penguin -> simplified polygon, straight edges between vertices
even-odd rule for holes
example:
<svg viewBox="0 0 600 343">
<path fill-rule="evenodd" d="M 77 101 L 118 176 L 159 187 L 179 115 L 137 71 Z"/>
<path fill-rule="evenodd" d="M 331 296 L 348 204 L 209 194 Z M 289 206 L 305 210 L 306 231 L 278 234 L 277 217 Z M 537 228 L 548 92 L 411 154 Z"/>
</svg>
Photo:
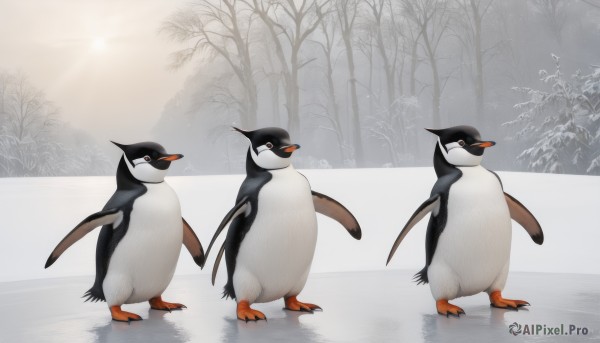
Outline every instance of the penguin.
<svg viewBox="0 0 600 343">
<path fill-rule="evenodd" d="M 309 273 L 316 245 L 317 233 L 316 211 L 341 223 L 352 237 L 359 240 L 362 235 L 360 226 L 353 214 L 337 201 L 323 194 L 313 191 L 306 177 L 295 170 L 290 161 L 292 153 L 301 147 L 297 144 L 291 144 L 288 132 L 281 128 L 269 127 L 251 131 L 245 131 L 238 128 L 233 128 L 249 139 L 250 145 L 247 152 L 246 165 L 247 176 L 240 187 L 234 207 L 227 213 L 217 229 L 207 249 L 207 256 L 220 233 L 230 223 L 226 238 L 217 255 L 212 274 L 213 286 L 221 258 L 225 254 L 228 279 L 222 297 L 235 299 L 237 303 L 237 319 L 247 321 L 267 320 L 262 312 L 250 308 L 250 304 L 270 302 L 283 297 L 286 310 L 311 312 L 322 309 L 318 305 L 301 302 L 296 298 L 304 287 Z"/>
<path fill-rule="evenodd" d="M 164 180 L 171 162 L 183 158 L 182 154 L 167 154 L 163 146 L 153 142 L 145 142 L 128 145 L 112 142 L 123 151 L 116 173 L 117 189 L 101 211 L 90 215 L 75 227 L 54 249 L 47 260 L 45 268 L 50 267 L 66 249 L 97 227 L 102 226 L 97 242 L 96 255 L 96 273 L 94 285 L 82 296 L 88 301 L 106 301 L 113 320 L 127 322 L 141 320 L 139 315 L 121 310 L 121 305 L 148 301 L 152 309 L 170 311 L 176 309 L 187 308 L 182 304 L 162 301 L 161 295 L 169 284 L 174 274 L 182 243 L 188 250 L 197 265 L 202 268 L 204 264 L 204 250 L 194 231 L 181 215 L 180 203 L 175 192 Z"/>
<path fill-rule="evenodd" d="M 481 140 L 478 130 L 470 126 L 457 126 L 444 129 L 426 129 L 438 137 L 434 155 L 434 168 L 438 178 L 428 199 L 420 205 L 410 218 L 393 244 L 387 260 L 388 264 L 402 241 L 414 226 L 427 215 L 431 213 L 426 235 L 426 263 L 424 268 L 414 276 L 418 284 L 429 284 L 439 314 L 458 317 L 466 313 L 463 309 L 447 302 L 452 299 L 487 292 L 492 307 L 512 309 L 530 305 L 527 301 L 506 299 L 501 296 L 508 276 L 511 245 L 511 218 L 520 224 L 537 244 L 541 245 L 545 237 L 538 221 L 528 209 L 512 196 L 504 192 L 502 183 L 498 175 L 480 165 L 485 149 L 494 146 L 495 142 Z"/>
</svg>

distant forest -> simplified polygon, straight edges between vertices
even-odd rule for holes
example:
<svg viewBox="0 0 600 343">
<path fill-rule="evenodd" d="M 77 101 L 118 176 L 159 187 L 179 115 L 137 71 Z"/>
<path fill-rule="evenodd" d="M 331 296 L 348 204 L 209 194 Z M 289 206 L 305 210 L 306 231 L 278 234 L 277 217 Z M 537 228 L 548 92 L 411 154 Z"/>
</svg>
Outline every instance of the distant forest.
<svg viewBox="0 0 600 343">
<path fill-rule="evenodd" d="M 294 142 L 303 146 L 294 156 L 296 168 L 332 168 L 430 166 L 435 140 L 425 129 L 465 124 L 477 127 L 485 138 L 499 143 L 485 154 L 483 163 L 491 169 L 600 175 L 600 0 L 196 0 L 185 7 L 173 10 L 158 27 L 160 37 L 175 41 L 180 48 L 171 52 L 173 69 L 192 63 L 194 70 L 181 90 L 167 103 L 153 133 L 157 141 L 174 151 L 186 152 L 187 164 L 174 165 L 172 175 L 243 173 L 247 141 L 230 126 L 251 130 L 266 126 L 279 126 L 288 129 Z M 107 159 L 89 139 L 59 121 L 56 108 L 40 94 L 32 115 L 23 115 L 19 90 L 22 75 L 5 72 L 0 80 L 0 175 L 84 175 L 91 172 L 113 173 L 115 162 Z M 78 162 L 61 165 L 56 163 L 67 158 Z"/>
<path fill-rule="evenodd" d="M 162 24 L 161 33 L 180 44 L 181 49 L 172 53 L 172 67 L 193 63 L 197 72 L 190 76 L 184 88 L 167 104 L 156 132 L 161 141 L 181 147 L 194 147 L 195 158 L 184 173 L 243 172 L 246 145 L 240 135 L 230 131 L 231 124 L 247 129 L 265 126 L 281 126 L 289 130 L 294 141 L 303 146 L 294 163 L 305 168 L 386 167 L 430 165 L 435 139 L 422 128 L 469 124 L 478 127 L 485 139 L 497 140 L 498 145 L 485 153 L 484 164 L 498 170 L 521 170 L 559 173 L 600 174 L 600 120 L 600 55 L 600 1 L 553 0 L 236 0 L 202 0 L 175 11 Z"/>
</svg>

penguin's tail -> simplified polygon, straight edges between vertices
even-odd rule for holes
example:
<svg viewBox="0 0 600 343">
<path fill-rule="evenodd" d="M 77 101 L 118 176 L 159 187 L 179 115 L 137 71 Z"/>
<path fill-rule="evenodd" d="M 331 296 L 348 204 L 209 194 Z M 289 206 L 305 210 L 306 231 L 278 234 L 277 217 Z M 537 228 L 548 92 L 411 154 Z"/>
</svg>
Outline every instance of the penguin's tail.
<svg viewBox="0 0 600 343">
<path fill-rule="evenodd" d="M 86 298 L 85 301 L 86 302 L 90 301 L 91 302 L 106 301 L 104 295 L 102 291 L 98 292 L 94 287 L 91 287 L 82 297 L 82 298 Z"/>
<path fill-rule="evenodd" d="M 230 298 L 235 299 L 236 297 L 232 282 L 229 282 L 229 281 L 225 284 L 222 298 L 226 298 L 224 299 Z"/>
<path fill-rule="evenodd" d="M 425 266 L 422 270 L 415 274 L 413 278 L 413 281 L 417 282 L 417 285 L 425 284 L 429 283 L 429 282 L 427 274 L 428 266 Z"/>
</svg>

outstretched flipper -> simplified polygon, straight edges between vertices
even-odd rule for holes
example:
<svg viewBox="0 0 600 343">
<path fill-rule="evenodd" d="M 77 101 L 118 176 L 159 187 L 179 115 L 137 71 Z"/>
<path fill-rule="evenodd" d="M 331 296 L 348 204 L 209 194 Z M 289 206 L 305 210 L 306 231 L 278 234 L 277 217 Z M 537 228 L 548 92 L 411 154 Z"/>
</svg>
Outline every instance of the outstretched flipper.
<svg viewBox="0 0 600 343">
<path fill-rule="evenodd" d="M 312 191 L 313 200 L 315 211 L 331 218 L 343 225 L 353 238 L 360 240 L 362 235 L 360 226 L 356 219 L 349 210 L 348 210 L 336 200 L 318 192 Z"/>
<path fill-rule="evenodd" d="M 223 219 L 216 231 L 209 245 L 206 256 L 207 257 L 212 247 L 218 236 L 227 225 L 234 219 L 241 214 L 246 212 L 247 209 L 250 204 L 246 195 L 229 211 Z M 219 265 L 223 255 L 225 248 L 225 243 L 224 241 L 221 247 L 216 258 L 212 273 L 212 285 L 214 286 L 217 273 Z"/>
<path fill-rule="evenodd" d="M 505 197 L 509 210 L 511 218 L 521 225 L 529 234 L 534 242 L 539 245 L 543 244 L 544 238 L 542 229 L 538 221 L 533 215 L 526 207 L 513 197 L 507 193 L 504 193 Z"/>
<path fill-rule="evenodd" d="M 248 198 L 249 197 L 245 196 L 229 211 L 223 219 L 212 238 L 206 253 L 205 260 L 208 256 L 214 243 L 219 235 L 223 230 L 233 219 L 246 211 L 249 205 Z"/>
<path fill-rule="evenodd" d="M 203 248 L 200 241 L 191 227 L 184 218 L 182 218 L 183 226 L 183 243 L 193 258 L 196 264 L 202 269 L 205 263 L 205 257 Z"/>
<path fill-rule="evenodd" d="M 404 238 L 412 228 L 415 225 L 429 213 L 433 211 L 434 215 L 438 214 L 440 203 L 441 196 L 437 194 L 431 197 L 419 206 L 419 207 L 413 214 L 407 223 L 402 230 L 394 243 L 390 252 L 387 260 L 386 265 L 389 263 L 398 247 Z"/>
<path fill-rule="evenodd" d="M 64 237 L 51 253 L 44 267 L 47 268 L 53 264 L 61 255 L 68 248 L 87 234 L 97 227 L 112 224 L 114 228 L 119 225 L 123 218 L 123 212 L 118 209 L 108 209 L 91 215 L 86 218 Z"/>
</svg>

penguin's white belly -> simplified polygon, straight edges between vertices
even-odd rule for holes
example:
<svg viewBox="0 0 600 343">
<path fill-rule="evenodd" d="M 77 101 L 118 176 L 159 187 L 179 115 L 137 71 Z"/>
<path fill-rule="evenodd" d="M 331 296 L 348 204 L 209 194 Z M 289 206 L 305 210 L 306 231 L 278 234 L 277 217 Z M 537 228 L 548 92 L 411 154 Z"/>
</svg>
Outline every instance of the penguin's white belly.
<svg viewBox="0 0 600 343">
<path fill-rule="evenodd" d="M 182 221 L 180 205 L 177 195 L 166 182 L 156 184 L 145 184 L 147 192 L 135 200 L 133 207 L 127 232 L 115 249 L 110 261 L 108 270 L 103 287 L 108 303 L 110 295 L 129 292 L 128 288 L 132 288 L 124 303 L 135 303 L 144 301 L 161 294 L 167 288 L 174 274 L 182 243 L 183 235 Z"/>
<path fill-rule="evenodd" d="M 499 181 L 494 174 L 481 167 L 459 167 L 463 173 L 462 177 L 450 187 L 447 212 L 448 216 L 446 225 L 439 239 L 429 271 L 432 290 L 443 288 L 457 282 L 458 286 L 456 297 L 471 295 L 487 290 L 496 280 L 505 278 L 510 257 L 511 241 L 511 219 L 507 204 Z M 430 275 L 437 272 L 441 275 Z"/>
<path fill-rule="evenodd" d="M 257 281 L 261 288 L 255 302 L 268 302 L 282 297 L 293 291 L 299 292 L 303 287 L 309 272 L 315 250 L 317 235 L 317 221 L 310 186 L 307 179 L 290 166 L 284 169 L 270 171 L 273 176 L 271 180 L 263 186 L 259 193 L 257 215 L 250 229 L 241 243 L 236 262 L 236 268 L 234 274 L 234 285 L 246 285 L 243 275 L 254 278 L 251 283 Z"/>
</svg>

